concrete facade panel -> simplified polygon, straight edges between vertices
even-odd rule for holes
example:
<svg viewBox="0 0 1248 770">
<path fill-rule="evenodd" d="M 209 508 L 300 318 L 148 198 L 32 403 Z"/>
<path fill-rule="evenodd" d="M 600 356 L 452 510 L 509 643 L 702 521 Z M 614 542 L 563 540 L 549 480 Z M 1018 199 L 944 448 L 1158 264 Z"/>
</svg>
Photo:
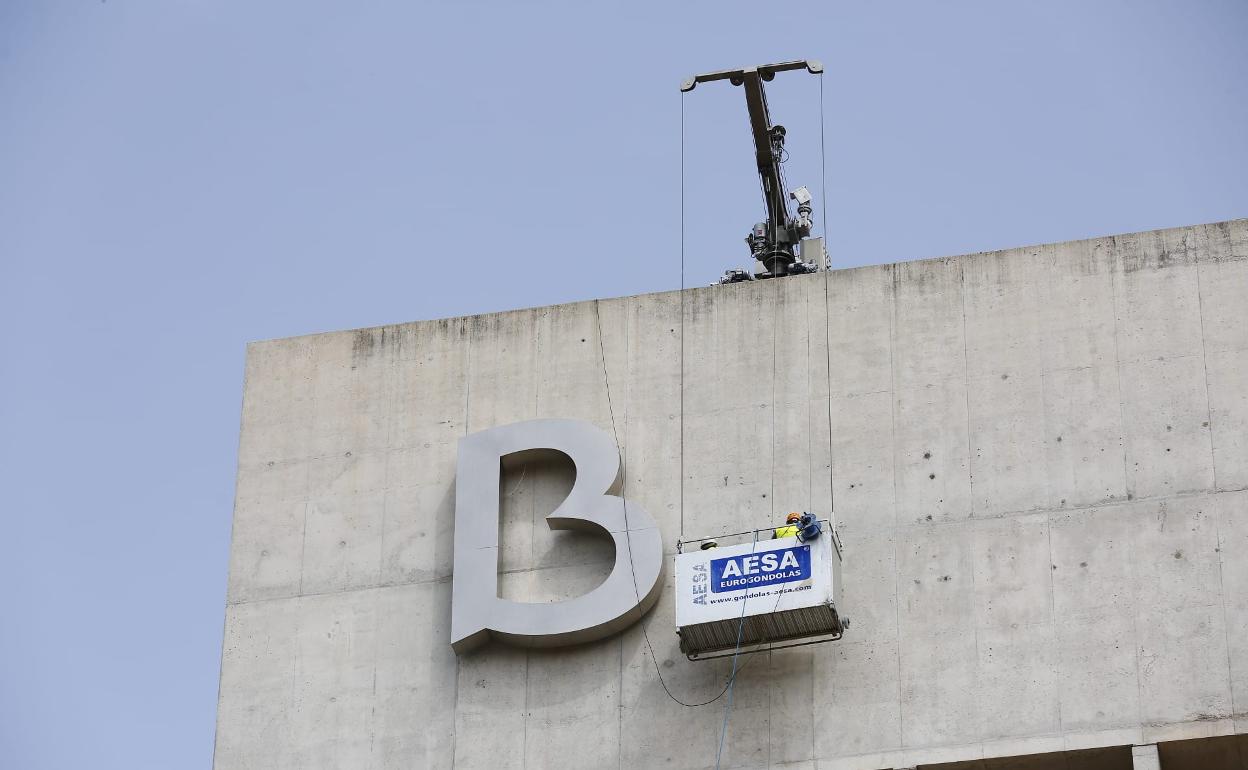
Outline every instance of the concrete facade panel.
<svg viewBox="0 0 1248 770">
<path fill-rule="evenodd" d="M 919 388 L 898 392 L 894 426 L 894 462 L 897 503 L 898 524 L 967 520 L 972 516 L 972 490 L 969 431 L 968 386 L 964 380 L 950 379 Z"/>
<path fill-rule="evenodd" d="M 308 461 L 298 460 L 248 468 L 240 467 L 236 488 L 235 515 L 232 537 L 229 585 L 227 595 L 232 602 L 296 595 L 300 589 L 307 496 Z"/>
<path fill-rule="evenodd" d="M 363 765 L 369 761 L 373 713 L 372 704 L 379 619 L 376 592 L 363 597 L 352 597 L 348 592 L 298 598 L 299 615 L 294 634 L 294 656 L 290 708 L 300 717 L 291 721 L 292 767 L 325 768 Z"/>
<path fill-rule="evenodd" d="M 1234 350 L 1248 349 L 1248 305 L 1243 300 L 1244 292 L 1248 290 L 1248 259 L 1237 259 L 1199 264 L 1201 315 L 1205 354 Z"/>
<path fill-rule="evenodd" d="M 767 763 L 772 766 L 787 767 L 813 761 L 816 755 L 815 744 L 817 731 L 810 728 L 816 723 L 814 706 L 817 683 L 811 672 L 824 664 L 819 651 L 809 647 L 768 654 L 768 672 L 771 678 L 768 713 L 769 735 Z"/>
<path fill-rule="evenodd" d="M 391 449 L 422 448 L 427 444 L 453 442 L 464 432 L 466 402 L 464 388 L 470 349 L 467 341 L 468 323 L 466 319 L 401 327 L 400 353 L 394 362 L 394 403 L 389 444 Z"/>
<path fill-rule="evenodd" d="M 234 604 L 227 618 L 226 654 L 251 662 L 245 677 L 223 678 L 222 713 L 234 714 L 242 729 L 217 745 L 217 763 L 284 768 L 374 767 L 449 766 L 453 714 L 440 706 L 439 694 L 454 690 L 455 657 L 430 641 L 449 633 L 449 585 L 424 584 Z"/>
<path fill-rule="evenodd" d="M 1230 252 L 1231 258 L 1248 259 L 1248 219 L 1238 219 L 1204 226 L 1207 231 L 1216 228 L 1220 230 L 1224 229 L 1230 245 Z"/>
<path fill-rule="evenodd" d="M 525 760 L 525 734 L 527 726 L 528 666 L 528 650 L 503 648 L 497 655 L 467 657 L 459 662 L 456 686 L 453 765 L 457 767 L 479 767 L 522 768 Z"/>
<path fill-rule="evenodd" d="M 774 443 L 772 451 L 776 466 L 772 477 L 774 490 L 768 499 L 773 501 L 769 520 L 783 516 L 789 512 L 818 510 L 817 501 L 826 505 L 829 477 L 826 444 L 817 458 L 814 443 L 818 434 L 827 432 L 819 430 L 828 420 L 823 401 L 817 404 L 808 401 L 794 405 L 777 406 Z M 821 407 L 817 412 L 815 406 Z"/>
<path fill-rule="evenodd" d="M 976 255 L 959 260 L 963 270 L 967 379 L 976 382 L 993 378 L 1035 378 L 1042 370 L 1044 358 L 1035 354 L 1044 347 L 1045 330 L 1039 304 L 1044 298 L 1036 291 L 1037 273 L 1042 264 L 1041 248 L 1031 248 Z"/>
<path fill-rule="evenodd" d="M 1226 614 L 1228 654 L 1231 678 L 1231 696 L 1236 724 L 1235 732 L 1242 733 L 1248 728 L 1248 559 L 1243 558 L 1248 552 L 1248 492 L 1242 491 L 1216 496 L 1219 564 L 1223 607 Z"/>
<path fill-rule="evenodd" d="M 1140 698 L 1137 651 L 1134 642 L 1136 633 L 1134 613 L 1113 613 L 1094 617 L 1058 617 L 1056 647 L 1062 729 L 1076 733 L 1109 730 L 1137 725 L 1140 718 Z"/>
<path fill-rule="evenodd" d="M 953 378 L 965 383 L 967 372 L 965 302 L 963 296 L 963 266 L 961 260 L 945 259 L 919 262 L 899 263 L 893 266 L 894 275 L 893 368 L 894 390 L 922 389 Z"/>
<path fill-rule="evenodd" d="M 1039 298 L 1037 311 L 1042 329 L 1040 344 L 1044 372 L 1114 365 L 1118 358 L 1115 313 L 1115 280 L 1111 238 L 1041 247 L 1037 259 L 1037 279 L 1033 289 Z"/>
<path fill-rule="evenodd" d="M 313 371 L 312 344 L 308 338 L 292 339 L 249 344 L 244 376 L 245 383 L 242 410 L 242 424 L 253 428 L 240 434 L 239 455 L 240 471 L 248 466 L 304 459 L 312 455 L 311 444 L 314 425 L 309 418 L 313 403 Z"/>
<path fill-rule="evenodd" d="M 1043 376 L 1045 466 L 1047 475 L 1047 508 L 1055 509 L 1093 505 L 1126 499 L 1127 489 L 1119 373 L 1116 365 L 1051 370 Z"/>
<path fill-rule="evenodd" d="M 467 320 L 467 372 L 461 386 L 465 400 L 465 432 L 475 432 L 489 427 L 536 418 L 537 386 L 538 373 L 533 364 L 536 354 L 536 335 L 537 311 L 527 310 L 510 313 L 473 317 Z"/>
<path fill-rule="evenodd" d="M 897 543 L 898 627 L 902 638 L 911 638 L 932 633 L 948 633 L 955 629 L 974 629 L 976 616 L 976 598 L 974 590 L 974 544 L 966 531 L 949 526 L 922 526 L 900 530 Z"/>
<path fill-rule="evenodd" d="M 1052 556 L 1053 606 L 1055 616 L 1065 623 L 1089 623 L 1118 615 L 1133 617 L 1136 605 L 1137 563 L 1135 536 L 1138 525 L 1135 510 L 1124 504 L 1097 508 L 1050 514 L 1050 537 Z"/>
<path fill-rule="evenodd" d="M 426 581 L 450 577 L 453 559 L 454 492 L 449 484 L 432 482 L 413 486 L 392 486 L 386 490 L 384 500 L 381 558 L 381 581 L 387 584 Z"/>
<path fill-rule="evenodd" d="M 821 721 L 837 729 L 815 730 L 816 756 L 859 755 L 894 750 L 901 746 L 901 705 L 900 663 L 897 641 L 876 641 L 850 642 L 819 650 L 813 673 L 815 713 Z"/>
<path fill-rule="evenodd" d="M 970 381 L 967 389 L 970 429 L 971 510 L 978 517 L 1048 508 L 1043 386 L 1040 375 L 1024 373 L 1014 376 L 1004 373 Z"/>
<path fill-rule="evenodd" d="M 687 451 L 684 462 L 685 475 L 684 494 L 687 503 L 684 513 L 686 531 L 698 534 L 747 531 L 772 520 L 772 432 L 775 411 L 767 403 L 714 413 L 686 416 L 685 447 L 716 447 L 715 451 Z"/>
<path fill-rule="evenodd" d="M 843 539 L 847 558 L 853 558 L 853 569 L 844 570 L 843 613 L 850 618 L 855 629 L 860 629 L 864 639 L 897 639 L 898 631 L 897 540 L 893 532 L 851 532 L 846 533 Z"/>
<path fill-rule="evenodd" d="M 306 593 L 324 593 L 378 585 L 380 581 L 381 557 L 378 545 L 381 541 L 385 495 L 379 492 L 346 496 L 315 497 L 307 503 L 303 550 L 302 591 Z"/>
<path fill-rule="evenodd" d="M 384 344 L 385 330 L 364 330 L 352 333 L 350 354 L 342 351 L 345 341 L 342 335 L 319 335 L 312 353 L 315 360 L 313 375 L 313 427 L 309 448 L 313 457 L 385 451 L 388 447 L 393 408 L 395 369 L 393 356 L 367 353 Z"/>
<path fill-rule="evenodd" d="M 772 384 L 774 391 L 773 401 L 779 404 L 805 406 L 816 396 L 822 406 L 828 393 L 827 314 L 825 299 L 826 280 L 808 280 L 792 282 L 776 281 L 775 342 L 773 350 L 775 374 Z"/>
<path fill-rule="evenodd" d="M 833 395 L 843 397 L 890 391 L 894 389 L 892 360 L 893 354 L 894 325 L 897 321 L 895 307 L 895 274 L 891 266 L 878 266 L 843 272 L 834 279 L 830 273 L 823 282 L 827 291 L 827 335 L 830 339 L 828 357 Z"/>
<path fill-rule="evenodd" d="M 434 768 L 449 767 L 453 759 L 455 714 L 446 709 L 440 700 L 456 690 L 457 666 L 453 657 L 430 643 L 449 632 L 449 614 L 445 609 L 451 586 L 444 581 L 399 591 L 383 591 L 378 594 L 379 631 L 377 639 L 376 688 L 374 726 L 379 739 L 373 753 L 375 766 L 389 770 L 415 766 Z"/>
<path fill-rule="evenodd" d="M 1165 609 L 1141 608 L 1136 617 L 1139 673 L 1141 721 L 1148 726 L 1192 722 L 1202 723 L 1232 717 L 1232 710 L 1225 613 L 1220 605 Z"/>
<path fill-rule="evenodd" d="M 1138 609 L 1177 609 L 1207 605 L 1217 601 L 1221 593 L 1220 563 L 1216 514 L 1212 501 L 1197 497 L 1134 503 L 1130 505 L 1134 527 L 1133 548 Z"/>
<path fill-rule="evenodd" d="M 601 767 L 619 764 L 619 679 L 620 651 L 618 645 L 586 645 L 567 650 L 534 650 L 529 652 L 524 765 L 528 767 L 557 767 L 573 757 L 588 767 Z M 596 687 L 584 688 L 582 684 L 590 681 L 598 683 Z M 586 734 L 594 734 L 595 740 L 585 741 Z"/>
<path fill-rule="evenodd" d="M 1125 364 L 1158 359 L 1168 359 L 1197 355 L 1202 351 L 1198 273 L 1194 254 L 1190 251 L 1186 233 L 1175 236 L 1163 231 L 1114 237 L 1118 271 L 1115 275 L 1115 284 L 1119 362 Z"/>
<path fill-rule="evenodd" d="M 974 743 L 982 737 L 981 727 L 984 717 L 979 696 L 981 677 L 988 674 L 981 671 L 975 630 L 968 628 L 950 627 L 946 629 L 932 628 L 903 642 L 900 655 L 902 743 L 904 747 Z"/>
<path fill-rule="evenodd" d="M 1202 356 L 1186 356 L 1182 358 L 1147 360 L 1123 365 L 1120 370 L 1123 398 L 1128 493 L 1136 497 L 1151 497 L 1213 489 L 1213 455 L 1209 421 L 1208 392 Z"/>
<path fill-rule="evenodd" d="M 831 399 L 833 483 L 838 507 L 838 526 L 847 531 L 892 530 L 896 525 L 896 481 L 893 432 L 895 403 L 891 391 Z"/>
<path fill-rule="evenodd" d="M 1219 489 L 1242 489 L 1248 487 L 1248 348 L 1207 353 L 1205 361 L 1210 410 L 1214 471 Z"/>
<path fill-rule="evenodd" d="M 850 768 L 910 767 L 1248 732 L 1248 401 L 1248 223 L 1241 221 L 766 281 L 255 343 L 248 348 L 215 760 L 217 768 L 712 768 L 723 736 L 722 768 Z M 654 516 L 669 560 L 681 541 L 773 527 L 788 510 L 811 510 L 837 519 L 845 548 L 841 611 L 853 621 L 841 642 L 742 655 L 729 691 L 732 660 L 688 661 L 678 649 L 670 562 L 659 600 L 641 621 L 608 638 L 571 648 L 523 649 L 496 642 L 456 657 L 449 644 L 457 443 L 467 433 L 539 417 L 583 419 L 607 432 L 621 448 L 620 495 Z M 605 580 L 617 556 L 610 541 L 586 533 L 550 530 L 543 519 L 563 501 L 577 474 L 568 458 L 531 453 L 504 460 L 500 481 L 499 593 L 519 602 L 550 603 L 579 596 Z"/>
<path fill-rule="evenodd" d="M 1220 561 L 1220 578 L 1224 601 L 1229 604 L 1248 603 L 1248 559 L 1243 558 L 1248 552 L 1248 490 L 1217 495 L 1215 499 L 1218 533 L 1218 553 Z"/>
<path fill-rule="evenodd" d="M 971 534 L 972 540 L 973 580 L 977 628 L 999 630 L 1053 624 L 1053 594 L 1049 521 L 1043 513 L 1024 516 L 978 522 Z"/>
<path fill-rule="evenodd" d="M 218 728 L 214 759 L 217 767 L 286 766 L 295 747 L 291 745 L 292 712 L 288 694 L 292 691 L 295 660 L 294 634 L 298 618 L 295 600 L 234 604 L 227 609 L 222 659 L 231 663 L 223 667 L 218 712 Z"/>
<path fill-rule="evenodd" d="M 979 740 L 994 741 L 1006 738 L 1048 735 L 1061 731 L 1059 689 L 1058 647 L 1055 630 L 1051 622 L 1034 626 L 981 629 L 976 633 L 978 701 L 981 705 L 979 717 Z"/>
</svg>

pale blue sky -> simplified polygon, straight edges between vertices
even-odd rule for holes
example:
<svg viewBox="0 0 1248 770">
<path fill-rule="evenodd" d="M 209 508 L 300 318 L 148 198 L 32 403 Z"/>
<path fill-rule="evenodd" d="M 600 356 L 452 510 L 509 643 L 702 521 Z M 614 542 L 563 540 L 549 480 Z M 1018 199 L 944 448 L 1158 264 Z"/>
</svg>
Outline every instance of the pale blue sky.
<svg viewBox="0 0 1248 770">
<path fill-rule="evenodd" d="M 180 0 L 0 0 L 0 462 L 6 610 L 0 622 L 0 766 L 7 768 L 208 768 L 211 760 L 244 349 L 249 340 L 676 288 L 680 283 L 680 79 L 696 72 L 802 57 L 824 60 L 830 248 L 839 267 L 911 259 L 1248 216 L 1248 3 L 1238 0 L 979 2 L 349 3 Z M 700 87 L 687 97 L 688 284 L 705 284 L 745 260 L 744 234 L 761 214 L 741 91 L 721 83 Z M 774 117 L 789 128 L 793 153 L 787 177 L 819 194 L 817 78 L 791 72 L 770 87 Z"/>
</svg>

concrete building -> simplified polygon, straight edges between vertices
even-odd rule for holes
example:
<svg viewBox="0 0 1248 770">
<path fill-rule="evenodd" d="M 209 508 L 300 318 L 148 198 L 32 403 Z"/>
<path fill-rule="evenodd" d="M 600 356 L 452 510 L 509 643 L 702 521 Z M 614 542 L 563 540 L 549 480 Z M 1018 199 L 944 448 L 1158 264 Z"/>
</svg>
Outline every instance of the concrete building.
<svg viewBox="0 0 1248 770">
<path fill-rule="evenodd" d="M 724 768 L 1243 768 L 1248 757 L 1248 219 L 1223 223 L 764 281 L 262 342 L 248 349 L 215 762 L 217 768 L 714 768 L 727 699 L 699 708 L 676 704 L 709 700 L 724 688 L 731 662 L 688 662 L 677 649 L 670 585 L 641 622 L 600 641 L 559 649 L 526 649 L 493 642 L 457 657 L 449 639 L 457 441 L 466 433 L 543 416 L 588 420 L 616 437 L 624 465 L 623 494 L 657 519 L 670 560 L 678 540 L 765 526 L 796 510 L 834 511 L 845 549 L 843 611 L 853 622 L 842 641 L 749 656 L 734 685 L 722 755 Z M 540 462 L 505 468 L 502 479 L 501 595 L 541 603 L 580 595 L 604 579 L 616 558 L 608 539 L 548 530 L 542 521 L 573 485 L 570 463 Z"/>
</svg>

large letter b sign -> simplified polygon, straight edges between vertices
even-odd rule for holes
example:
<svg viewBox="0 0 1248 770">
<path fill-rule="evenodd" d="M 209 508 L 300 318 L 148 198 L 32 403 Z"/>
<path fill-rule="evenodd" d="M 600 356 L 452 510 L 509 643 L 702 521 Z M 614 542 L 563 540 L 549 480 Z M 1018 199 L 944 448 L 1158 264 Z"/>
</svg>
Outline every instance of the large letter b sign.
<svg viewBox="0 0 1248 770">
<path fill-rule="evenodd" d="M 608 636 L 634 623 L 654 604 L 660 592 L 663 563 L 662 538 L 655 522 L 640 506 L 612 494 L 620 479 L 620 452 L 611 437 L 590 423 L 572 420 L 542 419 L 493 428 L 466 436 L 459 443 L 456 489 L 451 645 L 460 654 L 485 642 L 490 636 L 519 646 L 548 647 L 576 644 Z M 498 597 L 500 471 L 502 458 L 520 451 L 551 449 L 570 456 L 576 468 L 574 487 L 559 507 L 545 519 L 551 529 L 603 530 L 614 539 L 616 560 L 608 579 L 594 590 L 573 599 L 547 603 L 522 603 Z"/>
</svg>

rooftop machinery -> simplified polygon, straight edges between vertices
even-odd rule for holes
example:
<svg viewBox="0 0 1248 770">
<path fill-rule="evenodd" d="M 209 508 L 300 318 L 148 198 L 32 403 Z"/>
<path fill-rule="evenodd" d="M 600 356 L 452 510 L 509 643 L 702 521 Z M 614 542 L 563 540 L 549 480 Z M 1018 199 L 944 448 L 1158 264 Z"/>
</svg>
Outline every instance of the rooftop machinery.
<svg viewBox="0 0 1248 770">
<path fill-rule="evenodd" d="M 755 150 L 755 157 L 766 209 L 766 220 L 755 224 L 746 240 L 752 256 L 762 269 L 752 273 L 743 269 L 728 269 L 719 283 L 728 283 L 816 272 L 825 266 L 823 238 L 809 238 L 812 227 L 812 196 L 805 186 L 788 191 L 782 168 L 788 154 L 784 146 L 786 131 L 783 125 L 772 125 L 763 83 L 772 81 L 778 72 L 803 69 L 813 74 L 822 74 L 822 64 L 812 60 L 799 60 L 736 70 L 726 70 L 693 76 L 682 83 L 681 92 L 691 92 L 698 83 L 726 80 L 737 86 L 743 86 Z M 789 209 L 789 199 L 797 203 L 797 217 L 792 216 Z"/>
</svg>

